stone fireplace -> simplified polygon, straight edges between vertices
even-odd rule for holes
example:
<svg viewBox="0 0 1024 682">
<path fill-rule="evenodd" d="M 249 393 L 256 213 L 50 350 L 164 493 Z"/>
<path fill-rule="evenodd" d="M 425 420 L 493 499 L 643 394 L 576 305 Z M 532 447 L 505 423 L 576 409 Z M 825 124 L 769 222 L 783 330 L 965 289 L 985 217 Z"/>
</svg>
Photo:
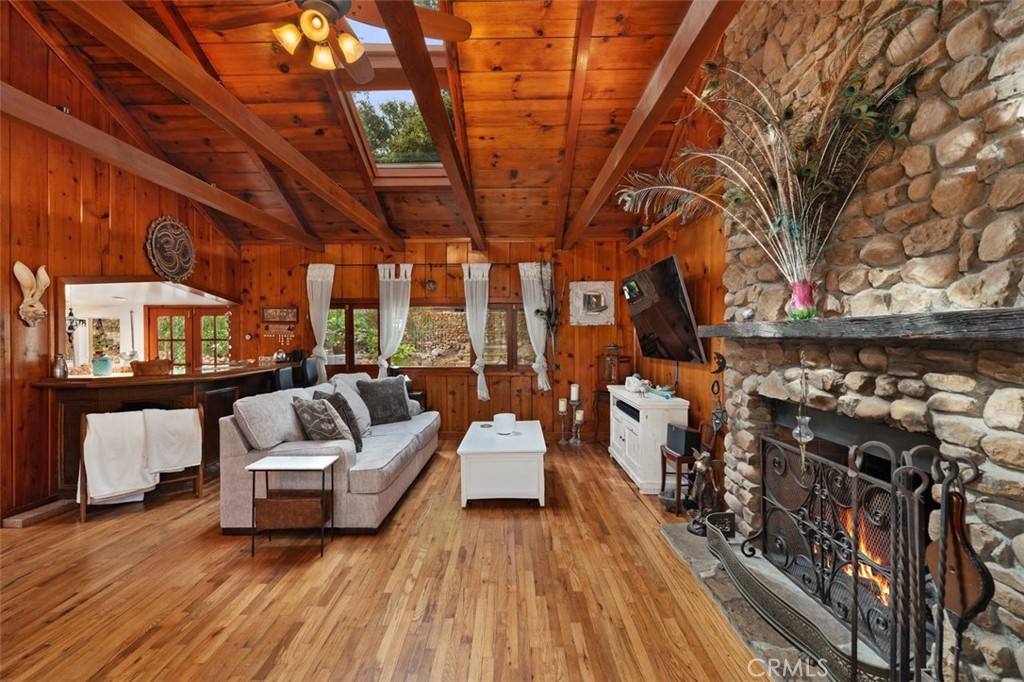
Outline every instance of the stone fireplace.
<svg viewBox="0 0 1024 682">
<path fill-rule="evenodd" d="M 983 476 L 966 487 L 970 540 L 995 580 L 995 599 L 965 633 L 963 679 L 991 682 L 1024 678 L 1024 385 L 1024 77 L 1024 3 L 945 0 L 939 12 L 912 28 L 906 54 L 884 54 L 865 66 L 866 79 L 877 78 L 906 59 L 918 59 L 927 69 L 917 84 L 909 146 L 877 162 L 843 216 L 826 253 L 827 269 L 820 274 L 818 308 L 825 320 L 781 323 L 788 288 L 750 237 L 727 223 L 726 325 L 701 330 L 704 336 L 725 337 L 722 350 L 729 364 L 725 377 L 729 431 L 725 439 L 725 503 L 737 515 L 737 529 L 748 537 L 764 527 L 762 492 L 766 479 L 761 438 L 776 436 L 771 401 L 792 405 L 802 402 L 817 410 L 934 439 L 943 454 L 976 462 Z M 890 2 L 748 2 L 728 32 L 724 48 L 726 58 L 749 65 L 784 98 L 814 99 L 822 65 L 847 24 L 879 11 Z M 801 383 L 802 365 L 807 373 L 806 399 Z"/>
</svg>

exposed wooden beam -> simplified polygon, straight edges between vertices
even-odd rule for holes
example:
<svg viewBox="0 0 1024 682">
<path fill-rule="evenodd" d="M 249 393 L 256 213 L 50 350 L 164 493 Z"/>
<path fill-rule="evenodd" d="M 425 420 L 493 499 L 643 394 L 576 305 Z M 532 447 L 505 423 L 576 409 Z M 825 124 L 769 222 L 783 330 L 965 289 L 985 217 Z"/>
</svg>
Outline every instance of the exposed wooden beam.
<svg viewBox="0 0 1024 682">
<path fill-rule="evenodd" d="M 479 250 L 486 250 L 486 244 L 476 213 L 475 200 L 466 167 L 459 153 L 440 90 L 437 86 L 432 63 L 413 0 L 396 0 L 376 4 L 399 59 L 409 79 L 412 90 L 427 128 L 431 135 L 442 163 L 451 181 L 457 207 L 462 215 L 474 247 Z"/>
<path fill-rule="evenodd" d="M 563 248 L 566 233 L 571 182 L 575 163 L 575 156 L 583 102 L 584 89 L 589 60 L 590 48 L 596 11 L 596 0 L 585 0 L 581 3 L 575 48 L 573 78 L 571 83 L 570 100 L 561 175 L 558 188 L 554 245 L 557 250 Z"/>
<path fill-rule="evenodd" d="M 564 239 L 564 248 L 571 248 L 580 237 L 639 152 L 648 141 L 658 123 L 678 96 L 684 86 L 714 47 L 743 4 L 742 0 L 693 0 L 663 58 L 654 73 L 624 129 L 575 215 Z"/>
<path fill-rule="evenodd" d="M 448 78 L 448 88 L 451 99 L 456 139 L 460 155 L 471 178 L 472 174 L 467 143 L 467 133 L 463 100 L 461 73 L 459 65 L 458 48 L 457 43 L 447 41 L 444 45 L 446 66 Z M 452 0 L 440 0 L 438 10 L 448 14 L 453 14 L 453 5 Z"/>
<path fill-rule="evenodd" d="M 79 51 L 71 46 L 63 35 L 46 19 L 42 15 L 37 4 L 23 0 L 11 0 L 10 4 L 80 82 L 85 89 L 98 101 L 100 105 L 134 142 L 136 146 L 163 161 L 168 162 L 168 158 L 136 120 L 105 86 Z M 223 236 L 237 249 L 238 247 L 237 237 L 226 227 L 221 219 L 207 210 L 205 206 L 192 202 L 199 214 L 218 229 Z"/>
<path fill-rule="evenodd" d="M 89 32 L 120 56 L 187 101 L 199 111 L 252 148 L 267 160 L 315 192 L 328 204 L 392 248 L 401 249 L 404 243 L 399 236 L 267 124 L 187 57 L 123 2 L 76 2 L 54 2 L 54 8 Z"/>
<path fill-rule="evenodd" d="M 220 77 L 187 24 L 183 19 L 175 6 L 161 0 L 149 0 L 148 4 L 155 12 L 160 20 L 172 37 L 174 43 L 185 55 L 204 70 L 213 79 L 220 82 Z M 312 234 L 305 222 L 301 220 L 297 202 L 291 195 L 257 152 L 247 146 L 246 151 L 258 172 L 264 178 L 268 189 L 287 218 L 287 222 L 291 223 L 296 229 Z"/>
<path fill-rule="evenodd" d="M 12 120 L 81 149 L 95 158 L 106 162 L 160 186 L 176 192 L 251 225 L 313 250 L 323 251 L 324 247 L 322 240 L 305 233 L 257 208 L 135 147 L 89 125 L 3 82 L 0 97 L 0 114 Z"/>
<path fill-rule="evenodd" d="M 351 96 L 345 91 L 339 76 L 340 71 L 323 72 L 322 78 L 343 135 L 352 152 L 357 170 L 366 191 L 371 208 L 382 221 L 386 220 L 382 204 L 374 186 L 373 161 L 369 156 L 368 145 L 365 140 Z"/>
</svg>

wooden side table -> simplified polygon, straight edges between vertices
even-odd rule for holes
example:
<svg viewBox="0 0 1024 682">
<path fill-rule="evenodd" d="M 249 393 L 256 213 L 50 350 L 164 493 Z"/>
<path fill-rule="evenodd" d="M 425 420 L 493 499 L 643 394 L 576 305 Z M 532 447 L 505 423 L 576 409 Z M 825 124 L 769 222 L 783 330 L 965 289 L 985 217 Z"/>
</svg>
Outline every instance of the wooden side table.
<svg viewBox="0 0 1024 682">
<path fill-rule="evenodd" d="M 320 527 L 320 555 L 323 556 L 324 544 L 324 526 L 327 521 L 332 520 L 335 486 L 333 465 L 339 458 L 336 454 L 315 456 L 267 456 L 245 467 L 252 473 L 252 513 L 251 556 L 254 556 L 256 534 L 263 530 Z M 272 489 L 269 485 L 269 472 L 320 471 L 321 477 L 321 489 Z M 256 480 L 258 471 L 264 473 L 266 498 L 256 499 Z M 331 468 L 331 484 L 329 497 L 326 488 L 326 470 Z"/>
</svg>

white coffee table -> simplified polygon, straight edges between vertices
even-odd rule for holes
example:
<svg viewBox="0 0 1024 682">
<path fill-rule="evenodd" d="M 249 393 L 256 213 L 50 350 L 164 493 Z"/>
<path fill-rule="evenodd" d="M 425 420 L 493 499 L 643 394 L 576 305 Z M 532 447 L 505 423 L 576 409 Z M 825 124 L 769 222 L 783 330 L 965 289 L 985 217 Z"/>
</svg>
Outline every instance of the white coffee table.
<svg viewBox="0 0 1024 682">
<path fill-rule="evenodd" d="M 543 460 L 546 448 L 540 421 L 517 421 L 514 433 L 507 435 L 497 434 L 491 422 L 476 421 L 471 424 L 457 451 L 461 461 L 461 504 L 464 509 L 470 499 L 520 498 L 527 499 L 537 499 L 540 506 L 545 506 L 544 465 Z"/>
</svg>

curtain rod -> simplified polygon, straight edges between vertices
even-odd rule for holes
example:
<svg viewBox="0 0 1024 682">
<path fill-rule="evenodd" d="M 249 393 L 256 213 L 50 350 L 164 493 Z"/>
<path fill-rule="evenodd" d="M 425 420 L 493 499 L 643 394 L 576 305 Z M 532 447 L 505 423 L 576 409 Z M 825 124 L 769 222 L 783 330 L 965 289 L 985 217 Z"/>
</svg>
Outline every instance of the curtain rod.
<svg viewBox="0 0 1024 682">
<path fill-rule="evenodd" d="M 336 267 L 375 267 L 379 265 L 398 265 L 401 263 L 316 263 L 332 265 Z M 437 267 L 441 268 L 448 267 L 461 267 L 464 263 L 411 263 L 412 266 Z M 520 262 L 490 262 L 488 263 L 468 263 L 471 264 L 489 264 L 493 266 L 504 266 L 509 267 L 518 265 Z M 561 263 L 554 261 L 541 261 L 550 263 L 554 266 L 560 266 Z M 308 267 L 312 263 L 300 263 L 299 266 L 304 267 Z"/>
</svg>

